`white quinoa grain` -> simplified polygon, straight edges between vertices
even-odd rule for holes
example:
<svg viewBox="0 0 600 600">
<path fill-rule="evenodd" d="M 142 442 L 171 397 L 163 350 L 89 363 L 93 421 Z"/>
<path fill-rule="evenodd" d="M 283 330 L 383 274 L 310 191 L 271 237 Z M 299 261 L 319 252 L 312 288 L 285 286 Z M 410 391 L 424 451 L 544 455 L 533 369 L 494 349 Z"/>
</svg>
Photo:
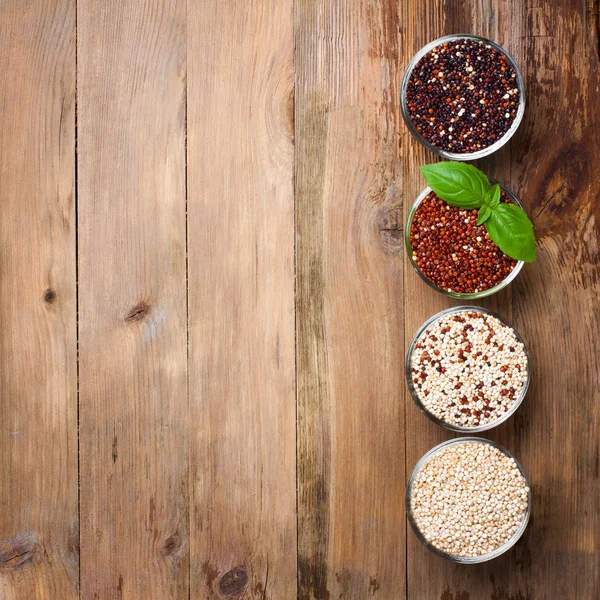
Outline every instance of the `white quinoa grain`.
<svg viewBox="0 0 600 600">
<path fill-rule="evenodd" d="M 496 447 L 478 441 L 466 441 L 451 444 L 442 448 L 428 459 L 415 477 L 410 493 L 411 512 L 416 525 L 427 541 L 444 552 L 459 557 L 475 557 L 490 553 L 509 541 L 522 523 L 527 510 L 529 488 L 515 461 Z"/>
</svg>

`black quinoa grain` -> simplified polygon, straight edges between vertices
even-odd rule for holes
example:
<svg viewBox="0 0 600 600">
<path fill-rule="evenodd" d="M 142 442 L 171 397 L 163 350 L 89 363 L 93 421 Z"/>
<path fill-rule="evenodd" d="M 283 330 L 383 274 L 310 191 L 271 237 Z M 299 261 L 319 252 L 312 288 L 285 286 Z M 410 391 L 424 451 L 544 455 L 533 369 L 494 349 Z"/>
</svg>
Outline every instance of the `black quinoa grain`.
<svg viewBox="0 0 600 600">
<path fill-rule="evenodd" d="M 469 39 L 460 39 L 440 44 L 423 56 L 413 68 L 406 90 L 406 103 L 410 119 L 420 135 L 433 145 L 446 151 L 456 153 L 471 153 L 487 148 L 503 137 L 510 128 L 517 115 L 520 99 L 516 72 L 505 54 L 486 43 Z"/>
</svg>

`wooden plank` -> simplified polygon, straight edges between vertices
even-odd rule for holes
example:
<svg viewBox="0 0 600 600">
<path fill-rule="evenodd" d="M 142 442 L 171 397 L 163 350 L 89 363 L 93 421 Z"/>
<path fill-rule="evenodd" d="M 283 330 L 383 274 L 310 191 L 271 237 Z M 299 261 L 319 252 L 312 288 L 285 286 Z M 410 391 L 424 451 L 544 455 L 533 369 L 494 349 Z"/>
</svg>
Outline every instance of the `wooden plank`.
<svg viewBox="0 0 600 600">
<path fill-rule="evenodd" d="M 408 598 L 426 600 L 437 598 L 444 600 L 466 600 L 470 597 L 479 598 L 494 598 L 495 584 L 490 580 L 489 574 L 505 582 L 517 549 L 505 561 L 505 557 L 488 564 L 469 567 L 469 573 L 477 573 L 477 584 L 470 584 L 471 576 L 465 576 L 465 568 L 454 565 L 428 551 L 409 530 L 407 534 L 407 564 Z M 497 41 L 511 50 L 508 37 L 499 33 L 506 20 L 501 10 L 487 2 L 466 6 L 459 4 L 441 6 L 428 2 L 408 2 L 403 5 L 402 22 L 407 24 L 403 41 L 403 67 L 423 45 L 443 35 L 459 32 L 475 33 Z M 448 298 L 434 291 L 422 282 L 406 258 L 405 281 L 405 329 L 407 346 L 416 331 L 425 320 L 439 311 L 452 305 L 478 304 L 499 312 L 510 320 L 512 316 L 512 287 L 481 301 L 462 302 Z M 408 478 L 415 464 L 424 453 L 437 444 L 455 436 L 425 417 L 414 404 L 405 385 L 406 421 L 406 474 Z M 412 204 L 426 184 L 419 172 L 419 166 L 437 161 L 437 157 L 418 144 L 404 126 L 401 138 L 405 187 L 404 219 L 406 219 Z M 495 154 L 480 161 L 477 166 L 490 176 L 510 186 L 510 168 L 511 152 L 510 144 Z M 482 434 L 512 449 L 515 418 L 487 435 Z"/>
<path fill-rule="evenodd" d="M 533 380 L 527 397 L 515 417 L 486 436 L 507 446 L 522 461 L 532 481 L 534 497 L 533 516 L 524 538 L 503 557 L 482 565 L 465 568 L 452 565 L 428 552 L 409 531 L 408 536 L 409 598 L 455 600 L 473 598 L 593 598 L 600 594 L 600 579 L 597 552 L 600 545 L 597 424 L 599 419 L 597 384 L 600 359 L 591 338 L 599 331 L 598 298 L 598 203 L 594 203 L 593 186 L 597 185 L 598 141 L 586 134 L 598 128 L 598 79 L 597 32 L 590 14 L 584 15 L 579 4 L 564 1 L 561 5 L 506 1 L 476 3 L 475 10 L 466 5 L 446 5 L 444 13 L 432 10 L 432 3 L 409 3 L 402 21 L 411 24 L 406 31 L 404 51 L 405 61 L 426 42 L 448 32 L 467 31 L 488 36 L 506 47 L 519 64 L 526 80 L 528 99 L 525 120 L 509 147 L 480 163 L 480 167 L 514 189 L 535 221 L 539 242 L 537 263 L 526 266 L 515 283 L 500 294 L 481 303 L 508 317 L 527 340 L 532 354 Z M 453 303 L 425 287 L 407 268 L 406 283 L 406 340 L 428 316 Z M 451 436 L 419 413 L 407 397 L 407 474 L 426 449 Z M 411 192 L 405 205 L 405 213 L 423 184 L 415 168 L 433 159 L 405 134 L 402 139 L 407 187 Z"/>
<path fill-rule="evenodd" d="M 528 26 L 515 47 L 516 58 L 523 64 L 529 102 L 527 116 L 513 146 L 512 186 L 526 201 L 537 230 L 539 260 L 515 286 L 514 324 L 528 335 L 533 356 L 532 394 L 524 408 L 515 447 L 529 467 L 534 492 L 533 525 L 526 540 L 521 587 L 535 597 L 600 598 L 600 440 L 597 429 L 600 422 L 600 354 L 598 350 L 600 278 L 600 205 L 598 195 L 600 160 L 600 97 L 600 70 L 597 1 L 583 3 L 567 0 L 558 4 L 511 0 L 506 10 Z"/>
<path fill-rule="evenodd" d="M 0 62 L 2 69 L 0 99 L 0 457 L 0 597 L 7 600 L 26 599 L 48 600 L 78 598 L 78 561 L 76 345 L 76 303 L 74 189 L 75 117 L 75 6 L 73 0 L 51 0 L 44 2 L 15 0 L 3 2 L 0 14 Z"/>
<path fill-rule="evenodd" d="M 296 152 L 297 300 L 299 599 L 361 599 L 373 596 L 398 599 L 405 597 L 405 567 L 403 355 L 403 242 L 401 215 L 403 185 L 397 133 L 402 126 L 399 111 L 399 4 L 391 1 L 332 4 L 299 0 L 296 4 Z"/>
<path fill-rule="evenodd" d="M 293 14 L 291 1 L 263 0 L 250 3 L 191 0 L 188 4 L 188 124 L 189 354 L 191 433 L 191 591 L 192 598 L 295 598 L 296 592 L 294 296 L 293 99 Z"/>
<path fill-rule="evenodd" d="M 158 600 L 188 598 L 188 436 L 186 332 L 185 67 L 185 0 L 78 1 L 78 167 L 81 507 L 81 589 L 83 598 L 154 598 Z"/>
</svg>

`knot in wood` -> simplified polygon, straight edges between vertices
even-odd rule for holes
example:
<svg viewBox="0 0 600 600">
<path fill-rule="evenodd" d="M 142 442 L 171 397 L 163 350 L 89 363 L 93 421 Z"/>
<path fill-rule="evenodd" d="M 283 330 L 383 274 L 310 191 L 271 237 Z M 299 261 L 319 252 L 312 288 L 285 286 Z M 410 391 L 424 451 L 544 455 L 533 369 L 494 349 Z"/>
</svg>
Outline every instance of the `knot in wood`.
<svg viewBox="0 0 600 600">
<path fill-rule="evenodd" d="M 167 538 L 164 543 L 162 548 L 162 552 L 164 556 L 169 556 L 175 554 L 181 546 L 181 542 L 177 533 L 175 533 Z"/>
<path fill-rule="evenodd" d="M 10 541 L 0 543 L 0 570 L 5 569 L 12 569 L 19 568 L 35 560 L 37 552 L 39 548 L 39 542 L 35 533 L 27 533 L 18 535 Z"/>
<path fill-rule="evenodd" d="M 389 228 L 387 229 L 380 229 L 379 233 L 381 237 L 385 242 L 391 246 L 403 246 L 404 240 L 404 233 L 402 229 L 394 228 Z"/>
<path fill-rule="evenodd" d="M 46 289 L 43 295 L 43 300 L 48 304 L 53 304 L 56 299 L 57 295 L 54 289 L 50 288 Z"/>
<path fill-rule="evenodd" d="M 225 573 L 221 578 L 219 582 L 219 590 L 221 594 L 227 597 L 234 597 L 242 594 L 247 586 L 249 580 L 246 568 L 239 566 Z"/>
<path fill-rule="evenodd" d="M 143 320 L 147 316 L 150 311 L 150 305 L 143 301 L 141 301 L 132 308 L 124 319 L 128 322 L 137 322 Z"/>
</svg>

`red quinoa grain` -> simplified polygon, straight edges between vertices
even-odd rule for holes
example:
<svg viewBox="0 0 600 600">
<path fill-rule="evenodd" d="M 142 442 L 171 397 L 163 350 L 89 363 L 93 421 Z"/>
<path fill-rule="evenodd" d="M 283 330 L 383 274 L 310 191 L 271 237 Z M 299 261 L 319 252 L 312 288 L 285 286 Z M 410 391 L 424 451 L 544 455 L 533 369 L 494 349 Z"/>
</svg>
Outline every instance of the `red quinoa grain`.
<svg viewBox="0 0 600 600">
<path fill-rule="evenodd" d="M 476 293 L 493 287 L 505 279 L 516 266 L 517 261 L 504 254 L 489 237 L 484 225 L 476 226 L 478 209 L 468 210 L 449 205 L 431 192 L 420 204 L 413 217 L 410 230 L 410 241 L 413 254 L 413 260 L 423 275 L 433 283 L 444 290 L 457 293 Z M 502 201 L 509 203 L 511 198 L 502 190 Z"/>
</svg>

